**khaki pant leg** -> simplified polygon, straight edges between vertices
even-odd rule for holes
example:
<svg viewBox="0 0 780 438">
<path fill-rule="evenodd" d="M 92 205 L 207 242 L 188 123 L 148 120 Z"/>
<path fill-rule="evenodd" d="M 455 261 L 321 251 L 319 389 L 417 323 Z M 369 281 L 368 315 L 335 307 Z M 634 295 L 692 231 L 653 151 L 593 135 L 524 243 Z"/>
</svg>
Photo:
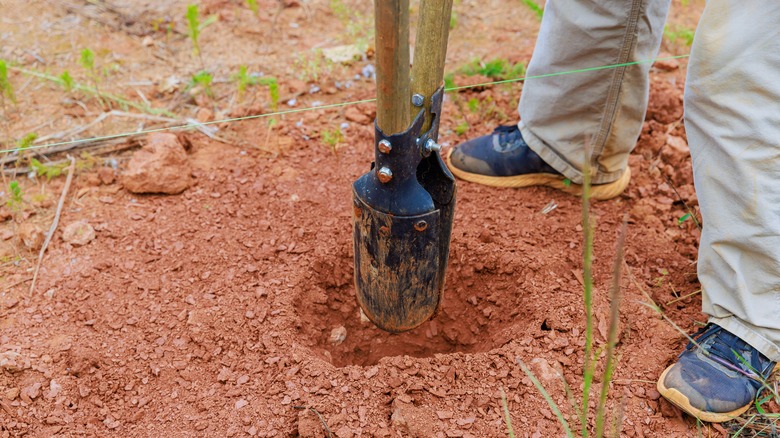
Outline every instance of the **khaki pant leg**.
<svg viewBox="0 0 780 438">
<path fill-rule="evenodd" d="M 760 0 L 710 0 L 707 4 L 694 40 L 685 93 L 685 123 L 693 160 L 694 178 L 704 224 L 699 253 L 698 273 L 703 289 L 703 311 L 715 322 L 743 339 L 773 360 L 780 361 L 780 3 Z"/>
<path fill-rule="evenodd" d="M 519 126 L 528 145 L 549 164 L 575 183 L 581 183 L 584 158 L 584 142 L 589 139 L 592 151 L 593 184 L 608 183 L 618 179 L 627 167 L 628 157 L 639 136 L 646 111 L 649 87 L 648 73 L 651 66 L 649 62 L 636 65 L 528 80 L 524 85 L 519 108 L 521 119 Z M 533 55 L 528 67 L 528 76 L 651 59 L 657 55 L 669 6 L 670 0 L 549 0 L 546 5 L 544 17 Z"/>
</svg>

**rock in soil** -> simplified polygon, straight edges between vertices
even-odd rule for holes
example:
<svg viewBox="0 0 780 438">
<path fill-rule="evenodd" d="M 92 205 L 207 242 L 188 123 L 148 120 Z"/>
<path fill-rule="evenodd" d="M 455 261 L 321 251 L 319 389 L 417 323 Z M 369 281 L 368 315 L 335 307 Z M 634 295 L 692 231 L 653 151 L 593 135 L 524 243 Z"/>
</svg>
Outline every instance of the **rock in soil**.
<svg viewBox="0 0 780 438">
<path fill-rule="evenodd" d="M 345 340 L 347 335 L 347 331 L 345 327 L 341 326 L 335 328 L 331 331 L 330 338 L 330 342 L 334 345 L 339 345 Z"/>
<path fill-rule="evenodd" d="M 85 221 L 81 220 L 67 225 L 63 231 L 63 235 L 62 237 L 64 241 L 74 246 L 83 246 L 95 239 L 96 235 L 93 227 Z"/>
<path fill-rule="evenodd" d="M 25 223 L 20 226 L 18 232 L 24 246 L 31 251 L 36 251 L 40 249 L 45 239 L 45 234 L 41 228 L 34 224 L 29 223 Z"/>
<path fill-rule="evenodd" d="M 175 134 L 167 133 L 153 133 L 148 136 L 146 145 L 140 150 L 135 152 L 121 178 L 123 186 L 132 193 L 151 193 L 178 194 L 188 188 L 191 182 L 191 169 L 185 149 Z"/>
</svg>

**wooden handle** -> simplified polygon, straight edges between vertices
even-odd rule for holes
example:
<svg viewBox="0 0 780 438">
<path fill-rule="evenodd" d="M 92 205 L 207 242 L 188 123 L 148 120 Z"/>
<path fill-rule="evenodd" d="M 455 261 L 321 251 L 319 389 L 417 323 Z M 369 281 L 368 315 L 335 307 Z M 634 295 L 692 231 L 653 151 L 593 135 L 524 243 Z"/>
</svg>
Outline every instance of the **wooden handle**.
<svg viewBox="0 0 780 438">
<path fill-rule="evenodd" d="M 411 93 L 424 96 L 424 106 L 427 116 L 421 132 L 426 132 L 430 128 L 431 120 L 430 110 L 431 96 L 442 85 L 448 40 L 449 27 L 453 0 L 421 0 L 414 56 L 411 76 Z M 411 107 L 411 117 L 416 116 L 420 109 L 419 107 Z"/>
<path fill-rule="evenodd" d="M 380 129 L 387 135 L 403 132 L 408 128 L 411 120 L 410 64 L 409 43 L 409 0 L 375 0 L 375 27 L 377 102 L 377 123 Z"/>
</svg>

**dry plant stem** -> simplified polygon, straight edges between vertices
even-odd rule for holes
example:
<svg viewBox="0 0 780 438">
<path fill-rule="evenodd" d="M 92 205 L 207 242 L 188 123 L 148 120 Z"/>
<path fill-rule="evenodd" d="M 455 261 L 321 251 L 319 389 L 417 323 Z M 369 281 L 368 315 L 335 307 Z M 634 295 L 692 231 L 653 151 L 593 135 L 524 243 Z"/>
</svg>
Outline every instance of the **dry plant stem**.
<svg viewBox="0 0 780 438">
<path fill-rule="evenodd" d="M 332 433 L 326 422 L 322 416 L 316 409 L 312 407 L 298 406 L 294 406 L 294 409 L 299 410 L 305 410 L 307 409 L 314 413 L 319 419 L 324 428 L 327 435 L 325 436 L 328 438 L 332 438 Z"/>
<path fill-rule="evenodd" d="M 523 371 L 532 382 L 548 404 L 564 429 L 567 437 L 575 437 L 571 430 L 568 423 L 555 402 L 544 388 L 543 386 L 523 361 L 518 357 L 516 357 L 516 361 Z"/>
<path fill-rule="evenodd" d="M 57 228 L 59 220 L 67 194 L 72 183 L 75 167 L 76 160 L 71 156 L 69 156 L 70 164 L 67 170 L 68 172 L 65 184 L 60 198 L 57 207 L 53 221 L 48 233 L 39 253 L 38 260 L 34 272 L 29 292 L 30 297 L 33 294 L 37 280 L 38 275 L 44 256 L 46 250 Z"/>
<path fill-rule="evenodd" d="M 589 214 L 590 199 L 591 171 L 590 162 L 591 158 L 590 147 L 590 140 L 586 138 L 584 146 L 583 176 L 582 195 L 582 220 L 584 244 L 583 249 L 583 281 L 585 312 L 586 319 L 583 384 L 582 404 L 581 411 L 584 419 L 587 420 L 587 414 L 590 388 L 592 383 L 595 363 L 592 357 L 593 324 L 592 307 L 592 268 L 593 234 Z M 581 433 L 583 437 L 588 437 L 588 425 L 586 420 L 581 423 Z"/>
<path fill-rule="evenodd" d="M 611 291 L 610 316 L 606 355 L 606 361 L 604 373 L 602 377 L 602 385 L 597 406 L 595 435 L 600 438 L 603 434 L 604 424 L 605 408 L 609 389 L 614 368 L 615 347 L 617 342 L 617 338 L 619 326 L 619 317 L 621 294 L 620 288 L 621 274 L 627 227 L 628 213 L 624 217 L 617 243 L 615 260 L 613 265 Z"/>
<path fill-rule="evenodd" d="M 666 174 L 662 173 L 668 184 L 673 190 L 680 201 L 682 202 L 693 221 L 701 233 L 702 227 L 695 214 L 688 204 L 686 203 L 677 190 L 677 189 L 671 180 Z"/>
<path fill-rule="evenodd" d="M 508 436 L 511 438 L 515 438 L 513 427 L 511 421 L 511 417 L 509 412 L 508 405 L 505 392 L 502 386 L 501 391 L 501 398 L 505 420 L 507 427 Z"/>
</svg>

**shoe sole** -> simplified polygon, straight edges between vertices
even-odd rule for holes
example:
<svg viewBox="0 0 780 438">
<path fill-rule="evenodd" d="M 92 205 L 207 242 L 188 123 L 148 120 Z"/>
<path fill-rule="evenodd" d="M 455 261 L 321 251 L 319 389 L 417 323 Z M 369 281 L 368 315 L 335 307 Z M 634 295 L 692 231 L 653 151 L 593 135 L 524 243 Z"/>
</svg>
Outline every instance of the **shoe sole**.
<svg viewBox="0 0 780 438">
<path fill-rule="evenodd" d="M 501 177 L 484 175 L 468 172 L 460 169 L 453 165 L 450 157 L 454 149 L 450 149 L 446 155 L 446 163 L 453 174 L 460 179 L 478 184 L 495 187 L 517 188 L 535 186 L 547 186 L 577 196 L 582 196 L 582 184 L 565 183 L 566 178 L 560 175 L 545 173 L 540 173 Z M 612 183 L 591 185 L 590 198 L 598 200 L 607 200 L 615 197 L 624 192 L 630 181 L 631 177 L 630 167 L 626 169 L 621 177 Z"/>
<path fill-rule="evenodd" d="M 716 413 L 703 411 L 692 406 L 688 397 L 683 394 L 679 391 L 673 388 L 667 388 L 663 383 L 667 374 L 673 366 L 672 364 L 662 373 L 657 383 L 657 389 L 662 396 L 682 410 L 690 415 L 695 417 L 702 421 L 713 423 L 720 423 L 732 420 L 738 417 L 748 410 L 753 403 L 749 403 L 745 406 L 730 412 L 722 413 Z"/>
</svg>

